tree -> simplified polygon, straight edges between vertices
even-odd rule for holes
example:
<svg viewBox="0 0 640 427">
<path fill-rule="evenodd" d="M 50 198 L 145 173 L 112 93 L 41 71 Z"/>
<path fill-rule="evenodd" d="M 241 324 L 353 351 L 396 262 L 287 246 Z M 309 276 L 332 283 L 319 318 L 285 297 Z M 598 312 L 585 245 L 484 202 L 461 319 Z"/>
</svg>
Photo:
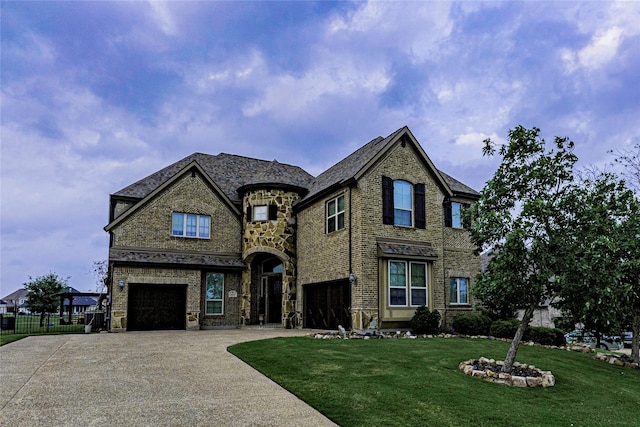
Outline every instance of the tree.
<svg viewBox="0 0 640 427">
<path fill-rule="evenodd" d="M 630 210 L 631 213 L 619 228 L 621 241 L 621 251 L 624 286 L 626 290 L 626 294 L 624 298 L 625 307 L 630 316 L 630 325 L 633 332 L 632 349 L 632 357 L 635 362 L 640 361 L 640 250 L 640 143 L 636 142 L 632 149 L 625 149 L 609 152 L 617 156 L 614 162 L 622 167 L 621 176 L 635 193 L 635 199 Z"/>
<path fill-rule="evenodd" d="M 35 313 L 40 313 L 40 327 L 43 327 L 45 315 L 56 311 L 60 303 L 60 298 L 59 294 L 68 286 L 68 278 L 62 279 L 52 272 L 46 275 L 34 278 L 30 277 L 28 282 L 23 285 L 27 292 L 28 306 L 31 311 Z"/>
<path fill-rule="evenodd" d="M 100 260 L 98 261 L 93 261 L 93 275 L 96 281 L 95 291 L 99 293 L 107 293 L 108 277 L 109 273 L 107 260 Z"/>
<path fill-rule="evenodd" d="M 498 305 L 524 309 L 523 319 L 514 336 L 503 367 L 503 372 L 511 372 L 520 341 L 533 316 L 534 311 L 540 304 L 554 296 L 554 278 L 557 258 L 562 256 L 558 242 L 563 238 L 561 231 L 565 213 L 563 207 L 565 195 L 573 189 L 573 167 L 578 158 L 571 152 L 574 144 L 566 138 L 555 137 L 555 149 L 547 150 L 538 128 L 527 129 L 519 126 L 509 132 L 509 142 L 498 149 L 502 160 L 498 169 L 482 190 L 480 198 L 468 211 L 474 220 L 470 229 L 472 241 L 482 250 L 491 251 L 492 255 L 486 270 L 479 275 L 474 292 L 482 301 L 491 301 Z M 483 155 L 493 156 L 496 152 L 496 145 L 488 138 L 484 142 Z"/>
<path fill-rule="evenodd" d="M 623 181 L 617 181 L 611 174 L 599 174 L 582 180 L 565 199 L 565 238 L 562 242 L 564 256 L 558 260 L 559 266 L 556 279 L 556 286 L 558 298 L 554 305 L 577 321 L 583 322 L 585 328 L 595 332 L 598 342 L 602 334 L 618 333 L 625 320 L 626 310 L 625 303 L 627 290 L 624 284 L 624 256 L 623 244 L 626 233 L 624 229 L 632 209 L 634 197 Z"/>
</svg>

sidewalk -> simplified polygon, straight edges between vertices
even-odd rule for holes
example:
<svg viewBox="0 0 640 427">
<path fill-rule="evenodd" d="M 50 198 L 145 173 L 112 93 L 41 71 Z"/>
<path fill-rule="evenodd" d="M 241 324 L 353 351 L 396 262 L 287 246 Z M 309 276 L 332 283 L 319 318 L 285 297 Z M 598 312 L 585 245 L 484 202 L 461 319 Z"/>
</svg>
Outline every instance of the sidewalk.
<svg viewBox="0 0 640 427">
<path fill-rule="evenodd" d="M 234 426 L 329 426 L 334 424 L 314 409 L 226 351 L 228 346 L 239 342 L 283 336 L 305 335 L 308 331 L 276 329 L 246 330 L 133 332 L 114 334 L 60 335 L 31 337 L 0 347 L 0 426 Z"/>
</svg>

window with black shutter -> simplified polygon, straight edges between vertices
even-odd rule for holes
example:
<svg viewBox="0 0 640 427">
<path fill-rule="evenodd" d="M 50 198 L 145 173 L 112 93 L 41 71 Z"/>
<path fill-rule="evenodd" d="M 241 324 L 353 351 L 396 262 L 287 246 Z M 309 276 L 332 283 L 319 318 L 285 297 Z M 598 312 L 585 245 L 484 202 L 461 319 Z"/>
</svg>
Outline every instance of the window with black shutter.
<svg viewBox="0 0 640 427">
<path fill-rule="evenodd" d="M 383 176 L 382 179 L 383 219 L 383 224 L 394 224 L 394 212 L 393 189 L 393 181 L 390 177 Z"/>
<path fill-rule="evenodd" d="M 273 204 L 268 206 L 268 219 L 271 220 L 277 220 L 277 213 L 278 209 L 277 205 L 276 205 Z"/>
<path fill-rule="evenodd" d="M 419 183 L 414 185 L 414 193 L 415 215 L 415 224 L 416 228 L 422 229 L 426 229 L 425 194 L 425 184 Z"/>
</svg>

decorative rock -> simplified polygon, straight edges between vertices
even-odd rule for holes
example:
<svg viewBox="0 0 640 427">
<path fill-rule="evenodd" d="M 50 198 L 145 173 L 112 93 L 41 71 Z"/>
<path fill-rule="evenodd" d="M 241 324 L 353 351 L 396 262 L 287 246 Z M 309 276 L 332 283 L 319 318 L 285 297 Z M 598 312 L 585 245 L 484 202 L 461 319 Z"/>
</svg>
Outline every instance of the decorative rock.
<svg viewBox="0 0 640 427">
<path fill-rule="evenodd" d="M 526 377 L 526 382 L 528 387 L 537 387 L 542 386 L 542 385 L 543 380 L 542 377 Z"/>
<path fill-rule="evenodd" d="M 512 376 L 511 380 L 512 384 L 512 386 L 519 387 L 527 387 L 527 384 L 526 377 L 516 376 Z"/>
<path fill-rule="evenodd" d="M 555 378 L 551 373 L 551 372 L 546 371 L 542 378 L 542 387 L 546 388 L 547 387 L 551 387 L 555 385 Z"/>
<path fill-rule="evenodd" d="M 487 377 L 487 373 L 484 371 L 476 370 L 472 370 L 472 372 L 471 376 L 474 377 L 484 378 Z"/>
</svg>

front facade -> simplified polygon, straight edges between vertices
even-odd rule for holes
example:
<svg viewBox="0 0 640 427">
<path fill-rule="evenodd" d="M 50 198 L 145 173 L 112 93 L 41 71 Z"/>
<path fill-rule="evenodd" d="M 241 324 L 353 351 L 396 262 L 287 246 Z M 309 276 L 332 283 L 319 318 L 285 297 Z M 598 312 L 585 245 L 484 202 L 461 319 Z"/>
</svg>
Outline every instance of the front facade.
<svg viewBox="0 0 640 427">
<path fill-rule="evenodd" d="M 214 156 L 196 153 L 111 195 L 110 223 L 104 229 L 110 233 L 111 330 L 168 329 L 193 329 L 265 324 L 295 327 L 335 329 L 340 325 L 360 331 L 376 324 L 380 328 L 406 328 L 417 307 L 425 305 L 440 312 L 444 325 L 449 325 L 456 314 L 470 311 L 473 303 L 469 290 L 481 266 L 462 221 L 461 210 L 480 196 L 474 190 L 436 169 L 406 126 L 385 138 L 376 138 L 315 178 L 298 167 L 226 154 Z"/>
</svg>

